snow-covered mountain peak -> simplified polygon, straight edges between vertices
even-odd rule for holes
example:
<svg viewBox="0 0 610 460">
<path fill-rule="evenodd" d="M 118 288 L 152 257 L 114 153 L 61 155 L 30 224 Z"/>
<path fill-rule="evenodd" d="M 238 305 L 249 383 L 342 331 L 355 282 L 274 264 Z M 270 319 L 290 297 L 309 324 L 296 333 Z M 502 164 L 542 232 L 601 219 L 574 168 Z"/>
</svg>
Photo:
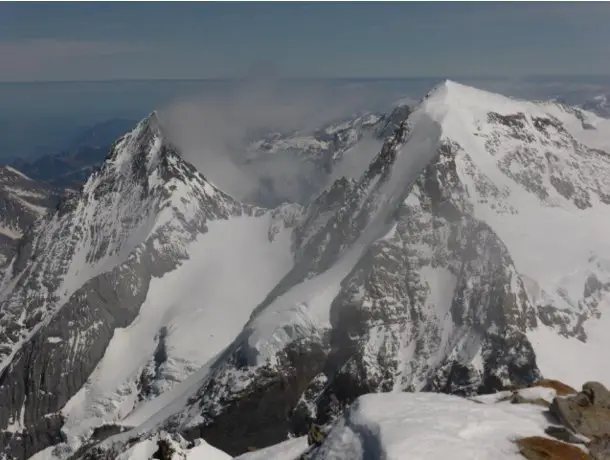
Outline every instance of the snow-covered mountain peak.
<svg viewBox="0 0 610 460">
<path fill-rule="evenodd" d="M 578 127 L 582 129 L 595 129 L 595 126 L 585 126 L 598 122 L 599 117 L 592 113 L 556 102 L 548 101 L 528 101 L 502 95 L 463 84 L 450 80 L 446 80 L 435 87 L 425 95 L 418 109 L 424 110 L 431 118 L 440 123 L 448 117 L 444 124 L 444 128 L 449 130 L 457 128 L 470 128 L 469 123 L 475 122 L 479 123 L 492 122 L 495 114 L 504 116 L 515 115 L 515 125 L 520 125 L 519 120 L 542 118 L 551 120 L 554 125 L 571 122 L 575 118 L 579 120 Z M 544 120 L 530 126 L 539 130 L 549 122 Z M 465 125 L 456 125 L 456 118 L 462 118 Z M 566 129 L 574 135 L 569 125 Z M 462 134 L 470 132 L 466 130 Z M 474 127 L 479 130 L 479 126 Z"/>
<path fill-rule="evenodd" d="M 57 413 L 82 386 L 103 356 L 116 328 L 128 326 L 138 314 L 156 279 L 175 270 L 188 260 L 194 259 L 196 275 L 216 264 L 223 274 L 228 265 L 249 270 L 250 266 L 230 258 L 225 261 L 220 253 L 238 246 L 260 251 L 255 261 L 275 255 L 267 246 L 279 247 L 278 270 L 264 270 L 259 277 L 273 284 L 291 262 L 290 246 L 284 229 L 292 217 L 288 209 L 273 214 L 241 204 L 213 186 L 168 143 L 154 113 L 115 143 L 106 161 L 88 180 L 79 193 L 65 200 L 46 219 L 41 219 L 24 236 L 0 290 L 0 400 L 14 403 L 0 411 L 0 445 L 15 459 L 41 448 L 45 443 L 23 443 L 21 433 L 30 430 L 46 430 L 51 438 L 57 437 L 64 420 Z M 146 340 L 142 354 L 130 349 L 132 360 L 120 359 L 126 363 L 123 373 L 111 364 L 116 380 L 109 379 L 107 371 L 102 379 L 91 383 L 95 394 L 85 393 L 74 417 L 99 410 L 118 387 L 130 382 L 135 395 L 154 393 L 153 387 L 169 386 L 187 369 L 200 365 L 197 347 L 167 326 L 179 318 L 192 326 L 192 303 L 177 300 L 178 293 L 161 291 L 149 320 L 142 320 Z M 164 375 L 146 374 L 144 391 L 135 384 L 147 363 L 155 353 L 155 340 L 181 347 L 176 365 Z M 219 333 L 219 346 L 230 340 L 246 320 L 256 300 L 253 289 L 241 315 L 232 314 L 237 330 L 227 329 L 228 339 Z M 220 288 L 220 294 L 204 282 L 205 292 L 219 296 L 232 294 L 231 290 Z M 62 375 L 71 375 L 60 394 L 50 391 L 63 381 Z M 48 427 L 32 427 L 41 417 L 51 417 Z M 31 386 L 32 374 L 46 373 Z M 265 292 L 271 287 L 261 281 L 259 288 Z M 31 356 L 47 364 L 39 366 L 31 361 Z M 208 345 L 202 359 L 215 351 Z M 174 360 L 173 351 L 167 350 L 164 356 Z M 192 286 L 179 291 L 188 297 Z M 86 431 L 90 426 L 75 423 L 78 428 Z M 213 302 L 205 305 L 210 309 L 217 305 Z"/>
<path fill-rule="evenodd" d="M 162 129 L 156 113 L 154 112 L 139 123 L 132 131 L 124 135 L 115 143 L 111 152 L 103 166 L 96 176 L 114 176 L 115 181 L 118 177 L 131 182 L 138 182 L 142 185 L 151 186 L 168 181 L 177 170 L 181 168 L 183 162 L 177 150 L 168 140 Z M 90 189 L 96 182 L 90 179 L 87 184 L 86 189 Z"/>
<path fill-rule="evenodd" d="M 217 198 L 224 199 L 229 198 L 214 186 L 199 172 L 189 163 L 185 161 L 177 148 L 168 138 L 156 112 L 152 113 L 144 119 L 130 132 L 118 139 L 104 164 L 87 182 L 84 188 L 86 193 L 94 188 L 99 187 L 102 182 L 108 179 L 114 182 L 119 181 L 136 184 L 148 193 L 155 189 L 164 189 L 166 197 L 170 195 L 180 195 L 182 186 L 194 187 L 202 191 L 207 196 L 212 197 L 218 192 Z"/>
<path fill-rule="evenodd" d="M 448 137 L 457 132 L 463 135 L 469 133 L 478 127 L 472 123 L 484 123 L 488 121 L 490 114 L 498 114 L 502 115 L 521 114 L 532 116 L 549 116 L 538 104 L 527 101 L 522 101 L 455 82 L 450 80 L 446 80 L 438 85 L 423 98 L 418 111 L 426 114 L 435 121 L 443 125 L 444 133 Z"/>
<path fill-rule="evenodd" d="M 149 162 L 153 163 L 158 160 L 161 145 L 163 142 L 163 136 L 156 113 L 153 112 L 138 123 L 134 129 L 120 138 L 116 143 L 112 153 L 107 160 L 106 164 L 118 167 L 127 162 L 134 159 L 129 157 L 146 157 Z M 146 149 L 147 146 L 155 146 L 151 149 Z"/>
<path fill-rule="evenodd" d="M 606 133 L 610 130 L 610 122 L 585 111 L 552 103 L 535 103 L 506 97 L 450 81 L 446 81 L 430 92 L 410 118 L 411 125 L 424 115 L 440 125 L 444 142 L 453 143 L 455 149 L 465 153 L 459 163 L 472 174 L 479 174 L 479 190 L 484 187 L 480 182 L 485 181 L 499 195 L 512 194 L 524 199 L 523 190 L 534 195 L 548 206 L 591 207 L 597 202 L 610 202 L 607 192 L 608 153 L 599 152 L 609 146 Z M 497 205 L 503 208 L 510 207 L 504 199 Z"/>
</svg>

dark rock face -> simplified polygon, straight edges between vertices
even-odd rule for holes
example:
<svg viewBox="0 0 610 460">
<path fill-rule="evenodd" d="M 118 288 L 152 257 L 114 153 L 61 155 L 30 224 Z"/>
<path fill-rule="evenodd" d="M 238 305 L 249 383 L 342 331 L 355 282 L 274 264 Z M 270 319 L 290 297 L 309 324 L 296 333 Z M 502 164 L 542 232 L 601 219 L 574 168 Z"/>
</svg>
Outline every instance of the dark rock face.
<svg viewBox="0 0 610 460">
<path fill-rule="evenodd" d="M 140 390 L 139 395 L 140 400 L 145 399 L 150 399 L 160 394 L 159 389 L 155 386 L 155 382 L 159 380 L 161 366 L 166 362 L 167 358 L 166 339 L 167 331 L 167 327 L 162 327 L 156 337 L 157 343 L 157 347 L 153 356 L 153 360 L 150 366 L 147 366 L 142 372 L 139 383 Z"/>
<path fill-rule="evenodd" d="M 26 459 L 38 451 L 40 446 L 50 446 L 65 441 L 64 437 L 60 430 L 63 423 L 61 416 L 58 414 L 46 414 L 46 417 L 37 419 L 32 422 L 27 431 L 19 433 L 0 432 L 0 454 L 8 455 L 12 459 Z"/>
<path fill-rule="evenodd" d="M 403 121 L 407 119 L 413 109 L 407 105 L 400 105 L 387 115 L 384 115 L 377 124 L 376 131 L 376 136 L 380 139 L 384 140 L 393 135 L 400 126 Z"/>
<path fill-rule="evenodd" d="M 294 230 L 295 266 L 278 285 L 254 311 L 251 317 L 254 317 L 275 299 L 297 284 L 329 269 L 346 250 L 360 237 L 376 210 L 378 193 L 387 179 L 397 149 L 405 140 L 408 130 L 406 123 L 402 123 L 391 138 L 387 140 L 381 151 L 367 169 L 359 181 L 355 181 L 344 178 L 337 180 L 329 190 L 321 194 L 307 209 L 301 225 Z"/>
<path fill-rule="evenodd" d="M 167 440 L 162 439 L 158 441 L 157 445 L 158 447 L 157 451 L 153 454 L 152 458 L 159 460 L 172 460 L 175 451 Z"/>
<path fill-rule="evenodd" d="M 292 344 L 282 352 L 280 363 L 277 368 L 263 367 L 248 373 L 248 379 L 252 379 L 252 384 L 233 394 L 231 381 L 221 382 L 217 380 L 212 380 L 202 387 L 197 396 L 199 414 L 206 422 L 183 430 L 182 435 L 188 440 L 203 438 L 216 447 L 232 455 L 241 454 L 251 447 L 261 448 L 283 441 L 292 424 L 299 421 L 293 421 L 293 409 L 312 378 L 319 372 L 325 361 L 324 349 L 318 343 Z M 219 408 L 209 404 L 214 401 L 221 406 L 219 413 L 213 413 Z"/>
<path fill-rule="evenodd" d="M 134 319 L 145 299 L 151 276 L 152 261 L 147 256 L 132 260 L 114 271 L 93 279 L 75 293 L 41 333 L 37 334 L 21 348 L 0 376 L 0 400 L 13 401 L 13 405 L 0 411 L 0 420 L 4 424 L 19 417 L 19 408 L 25 408 L 24 426 L 27 431 L 36 431 L 35 422 L 60 410 L 84 383 L 102 357 L 116 327 L 125 327 Z M 24 442 L 23 459 L 32 455 L 41 448 L 39 443 Z M 128 286 L 136 279 L 138 288 L 133 292 Z M 10 444 L 20 443 L 18 434 Z M 157 264 L 158 274 L 165 268 Z M 56 338 L 59 342 L 50 342 L 49 338 Z M 20 454 L 14 451 L 15 458 L 21 458 Z"/>
<path fill-rule="evenodd" d="M 574 433 L 563 426 L 553 426 L 546 427 L 545 432 L 546 434 L 562 441 L 574 444 L 585 444 L 585 441 L 574 434 Z"/>
</svg>

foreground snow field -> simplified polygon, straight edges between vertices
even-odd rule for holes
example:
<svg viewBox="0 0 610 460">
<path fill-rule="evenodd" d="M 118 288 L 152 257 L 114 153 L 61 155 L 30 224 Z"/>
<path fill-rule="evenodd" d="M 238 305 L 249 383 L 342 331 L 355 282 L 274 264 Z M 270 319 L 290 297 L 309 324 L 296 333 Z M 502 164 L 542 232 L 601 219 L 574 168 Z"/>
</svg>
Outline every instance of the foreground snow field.
<svg viewBox="0 0 610 460">
<path fill-rule="evenodd" d="M 437 394 L 402 393 L 398 394 L 363 395 L 350 409 L 345 419 L 334 428 L 321 448 L 312 458 L 319 460 L 444 460 L 448 459 L 463 460 L 515 460 L 522 459 L 514 443 L 517 438 L 544 434 L 544 427 L 548 424 L 541 407 L 527 404 L 513 405 L 509 403 L 479 404 L 459 397 Z"/>
</svg>

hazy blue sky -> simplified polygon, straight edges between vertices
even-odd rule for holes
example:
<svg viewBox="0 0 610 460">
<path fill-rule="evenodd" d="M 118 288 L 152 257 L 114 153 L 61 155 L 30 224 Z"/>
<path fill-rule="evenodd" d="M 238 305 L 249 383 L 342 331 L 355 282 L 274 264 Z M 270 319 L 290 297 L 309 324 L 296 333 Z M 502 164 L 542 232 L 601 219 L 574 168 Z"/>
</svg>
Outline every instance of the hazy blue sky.
<svg viewBox="0 0 610 460">
<path fill-rule="evenodd" d="M 449 76 L 599 75 L 610 75 L 610 3 L 467 3 L 428 3 L 41 3 L 0 3 L 0 81 L 20 81 L 145 78 L 203 78 L 240 76 L 254 69 L 275 68 L 281 75 L 295 77 L 382 77 Z"/>
</svg>

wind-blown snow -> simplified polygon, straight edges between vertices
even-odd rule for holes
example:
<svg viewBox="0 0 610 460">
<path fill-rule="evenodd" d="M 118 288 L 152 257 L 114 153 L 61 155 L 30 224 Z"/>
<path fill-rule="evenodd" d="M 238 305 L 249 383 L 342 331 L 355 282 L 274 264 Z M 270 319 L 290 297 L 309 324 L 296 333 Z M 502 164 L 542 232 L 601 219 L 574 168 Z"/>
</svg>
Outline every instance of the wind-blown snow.
<svg viewBox="0 0 610 460">
<path fill-rule="evenodd" d="M 331 185 L 334 181 L 343 177 L 354 179 L 359 179 L 379 151 L 382 146 L 382 142 L 375 138 L 371 134 L 367 134 L 358 142 L 352 147 L 345 151 L 340 162 L 337 163 L 333 168 L 332 174 L 327 183 Z"/>
<path fill-rule="evenodd" d="M 208 231 L 200 236 L 188 249 L 189 258 L 177 269 L 151 282 L 146 300 L 138 316 L 129 327 L 117 330 L 102 359 L 86 385 L 66 406 L 66 431 L 75 435 L 105 421 L 117 421 L 127 416 L 137 405 L 138 390 L 136 384 L 140 373 L 152 358 L 160 331 L 165 330 L 164 342 L 167 358 L 161 365 L 158 386 L 159 392 L 166 391 L 201 367 L 231 342 L 246 322 L 253 309 L 292 266 L 289 231 L 280 232 L 273 241 L 269 241 L 270 213 L 259 217 L 238 217 L 208 223 Z"/>
</svg>

